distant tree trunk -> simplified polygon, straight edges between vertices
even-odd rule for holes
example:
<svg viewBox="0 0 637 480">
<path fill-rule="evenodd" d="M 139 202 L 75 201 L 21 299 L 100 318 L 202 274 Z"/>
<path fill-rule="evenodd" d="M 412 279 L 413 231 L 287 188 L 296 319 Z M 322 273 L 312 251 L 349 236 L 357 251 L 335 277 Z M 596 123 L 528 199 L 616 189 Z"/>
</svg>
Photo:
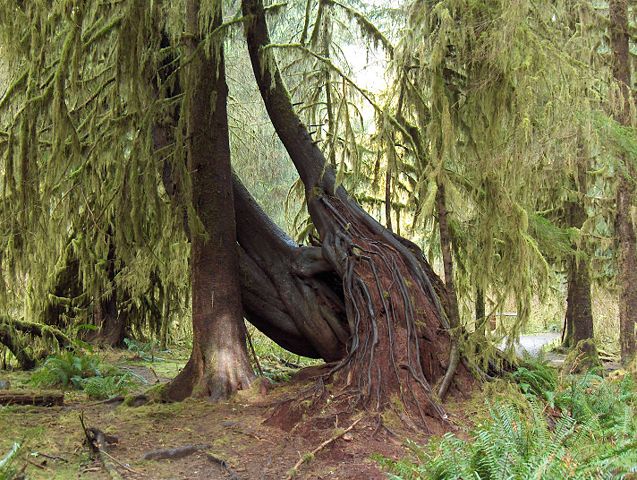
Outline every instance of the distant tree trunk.
<svg viewBox="0 0 637 480">
<path fill-rule="evenodd" d="M 593 339 L 593 321 L 589 264 L 585 239 L 582 239 L 580 247 L 573 245 L 575 251 L 567 266 L 568 287 L 567 300 L 567 306 L 562 344 L 567 348 L 575 347 L 582 340 Z M 571 228 L 582 229 L 587 217 L 582 199 L 587 191 L 586 166 L 586 156 L 584 155 L 577 166 L 577 181 L 573 180 L 573 188 L 577 193 L 577 198 L 566 205 L 568 224 Z"/>
<path fill-rule="evenodd" d="M 446 418 L 444 411 L 436 401 L 433 386 L 444 377 L 449 368 L 452 343 L 447 318 L 434 287 L 435 281 L 424 257 L 408 242 L 394 235 L 361 209 L 342 187 L 336 187 L 334 172 L 294 111 L 282 78 L 270 51 L 263 51 L 263 47 L 270 44 L 263 4 L 260 0 L 243 0 L 243 14 L 250 18 L 246 23 L 246 36 L 253 69 L 265 105 L 277 133 L 289 154 L 304 184 L 309 213 L 320 235 L 322 255 L 341 281 L 350 335 L 347 354 L 331 373 L 334 384 L 350 391 L 356 402 L 374 410 L 388 408 L 398 400 L 414 421 L 426 424 L 426 415 Z"/>
<path fill-rule="evenodd" d="M 440 182 L 436 194 L 436 200 L 441 250 L 443 259 L 445 290 L 447 301 L 447 313 L 451 329 L 454 329 L 451 333 L 452 337 L 459 334 L 458 329 L 460 322 L 459 308 L 454 278 L 453 268 L 452 245 L 451 232 L 449 224 L 447 205 L 444 185 Z M 449 369 L 444 378 L 438 393 L 441 398 L 445 396 L 452 380 L 453 375 L 460 359 L 460 354 L 457 343 L 457 339 L 453 339 L 451 350 L 450 363 L 453 368 Z"/>
<path fill-rule="evenodd" d="M 247 388 L 254 378 L 247 352 L 239 282 L 239 266 L 235 222 L 227 113 L 228 90 L 225 78 L 223 45 L 211 46 L 208 59 L 200 42 L 198 21 L 200 1 L 188 0 L 186 4 L 186 25 L 189 54 L 193 56 L 186 73 L 190 88 L 187 112 L 188 134 L 187 145 L 189 164 L 192 177 L 192 202 L 204 232 L 191 231 L 191 270 L 192 294 L 193 350 L 185 367 L 167 388 L 167 398 L 179 400 L 192 395 L 217 399 L 226 397 L 240 389 Z M 220 2 L 213 2 L 216 8 L 213 28 L 220 26 L 222 19 Z"/>
<path fill-rule="evenodd" d="M 591 293 L 591 286 L 588 262 L 585 260 L 578 260 L 574 258 L 569 262 L 568 269 L 568 281 L 567 308 L 565 320 L 565 332 L 563 336 L 563 346 L 569 348 L 576 346 L 579 341 L 593 338 L 593 323 Z"/>
<path fill-rule="evenodd" d="M 475 310 L 475 333 L 479 338 L 478 344 L 482 344 L 483 341 L 486 341 L 486 327 L 487 323 L 486 312 L 486 307 L 485 303 L 484 292 L 480 286 L 476 287 Z"/>
<path fill-rule="evenodd" d="M 631 209 L 633 205 L 635 170 L 631 163 L 624 158 L 623 165 L 619 170 L 619 181 L 617 192 L 615 227 L 618 241 L 618 274 L 621 360 L 627 364 L 635 355 L 635 322 L 637 318 L 637 262 L 636 237 L 631 216 Z M 615 115 L 617 121 L 624 126 L 630 126 L 630 71 L 628 17 L 628 0 L 609 0 L 611 46 L 613 54 L 613 75 L 618 84 L 622 97 L 622 103 Z"/>
<path fill-rule="evenodd" d="M 126 335 L 127 323 L 126 316 L 120 307 L 121 298 L 118 298 L 118 291 L 115 285 L 115 279 L 117 271 L 116 266 L 116 256 L 115 247 L 111 239 L 112 231 L 109 227 L 108 234 L 108 239 L 109 245 L 107 257 L 107 277 L 109 284 L 110 292 L 99 292 L 94 300 L 93 315 L 93 323 L 97 326 L 98 330 L 94 332 L 88 332 L 87 339 L 91 342 L 99 345 L 113 347 L 118 347 L 122 346 Z"/>
<path fill-rule="evenodd" d="M 61 328 L 67 327 L 67 319 L 72 316 L 72 305 L 75 299 L 81 295 L 82 291 L 79 281 L 79 263 L 73 255 L 69 254 L 66 259 L 63 269 L 56 274 L 55 283 L 52 293 L 53 297 L 49 299 L 43 313 L 43 322 L 48 325 L 52 325 Z"/>
<path fill-rule="evenodd" d="M 390 168 L 388 166 L 386 174 L 385 191 L 385 210 L 386 224 L 386 228 L 391 231 L 393 230 L 392 226 L 391 211 L 392 210 L 391 205 L 391 181 L 392 181 Z"/>
</svg>

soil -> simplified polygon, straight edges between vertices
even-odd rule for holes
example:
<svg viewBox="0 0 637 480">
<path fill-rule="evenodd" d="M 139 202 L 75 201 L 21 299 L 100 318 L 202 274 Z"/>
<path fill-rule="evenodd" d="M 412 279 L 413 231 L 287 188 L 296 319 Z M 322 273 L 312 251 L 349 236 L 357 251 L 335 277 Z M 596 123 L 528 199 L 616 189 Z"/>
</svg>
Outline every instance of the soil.
<svg viewBox="0 0 637 480">
<path fill-rule="evenodd" d="M 126 479 L 286 479 L 292 472 L 293 467 L 302 457 L 308 460 L 298 468 L 294 479 L 382 479 L 387 477 L 371 456 L 378 454 L 395 459 L 409 455 L 405 442 L 407 438 L 425 443 L 426 437 L 403 429 L 398 417 L 392 414 L 366 417 L 343 436 L 343 431 L 358 419 L 357 415 L 329 408 L 309 414 L 308 391 L 316 390 L 316 380 L 303 371 L 294 380 L 277 386 L 261 381 L 248 391 L 241 392 L 229 401 L 217 403 L 191 399 L 178 403 L 145 405 L 138 407 L 89 401 L 82 392 L 69 391 L 62 407 L 0 407 L 0 457 L 9 451 L 15 441 L 22 442 L 24 446 L 15 465 L 24 469 L 30 479 L 113 478 L 99 460 L 91 457 L 79 419 L 82 412 L 87 427 L 94 427 L 117 438 L 117 443 L 108 445 L 108 453 L 120 476 Z M 149 364 L 120 356 L 118 363 L 151 383 L 162 382 L 174 372 L 175 366 L 160 362 Z M 190 445 L 207 446 L 184 458 L 169 460 L 142 460 L 144 453 L 159 449 L 183 447 Z M 27 386 L 28 375 L 23 373 L 10 377 L 13 389 Z M 332 437 L 339 437 L 312 456 L 308 454 Z M 452 415 L 452 423 L 463 424 L 463 418 Z"/>
</svg>

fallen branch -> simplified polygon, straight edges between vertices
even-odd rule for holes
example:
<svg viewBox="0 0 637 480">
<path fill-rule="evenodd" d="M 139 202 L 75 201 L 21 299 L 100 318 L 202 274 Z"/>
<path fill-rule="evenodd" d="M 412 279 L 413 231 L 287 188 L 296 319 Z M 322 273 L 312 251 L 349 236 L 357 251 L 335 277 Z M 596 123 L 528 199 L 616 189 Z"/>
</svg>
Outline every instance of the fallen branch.
<svg viewBox="0 0 637 480">
<path fill-rule="evenodd" d="M 160 449 L 147 452 L 142 456 L 142 460 L 152 460 L 175 459 L 183 458 L 204 449 L 210 448 L 210 445 L 199 444 L 201 445 L 190 445 L 174 448 Z"/>
<path fill-rule="evenodd" d="M 36 336 L 43 337 L 49 336 L 55 339 L 59 346 L 67 348 L 74 348 L 74 343 L 67 335 L 57 328 L 49 325 L 42 324 L 15 319 L 8 319 L 10 318 L 0 316 L 0 323 L 7 325 L 21 332 Z"/>
<path fill-rule="evenodd" d="M 64 392 L 41 392 L 37 393 L 29 392 L 7 391 L 0 391 L 0 405 L 21 405 L 44 406 L 48 407 L 53 406 L 59 406 L 63 405 L 64 397 Z"/>
<path fill-rule="evenodd" d="M 39 452 L 34 452 L 33 455 L 37 457 L 42 457 L 46 459 L 54 460 L 58 460 L 65 463 L 69 463 L 69 461 L 61 456 L 51 455 L 45 453 Z"/>
<path fill-rule="evenodd" d="M 308 454 L 303 455 L 301 459 L 296 463 L 288 473 L 287 480 L 290 480 L 295 477 L 298 472 L 300 466 L 314 458 L 316 454 L 329 445 L 350 431 L 361 421 L 363 417 L 361 417 L 354 421 L 348 428 L 339 431 L 334 435 L 328 439 L 323 442 L 317 447 Z"/>
</svg>

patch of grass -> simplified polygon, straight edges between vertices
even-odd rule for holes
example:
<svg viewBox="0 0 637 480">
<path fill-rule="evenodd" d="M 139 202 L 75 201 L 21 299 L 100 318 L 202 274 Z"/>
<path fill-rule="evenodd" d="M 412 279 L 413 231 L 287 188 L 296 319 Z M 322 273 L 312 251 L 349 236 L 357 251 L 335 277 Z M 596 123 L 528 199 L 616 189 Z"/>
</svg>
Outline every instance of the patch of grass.
<svg viewBox="0 0 637 480">
<path fill-rule="evenodd" d="M 396 461 L 378 456 L 374 458 L 389 471 L 389 478 L 394 480 L 517 479 L 541 478 L 545 480 L 627 478 L 623 476 L 637 472 L 637 392 L 633 381 L 628 374 L 618 379 L 603 378 L 593 373 L 560 378 L 550 366 L 537 362 L 527 364 L 511 375 L 522 394 L 525 404 L 521 406 L 519 397 L 508 401 L 503 397 L 487 400 L 489 414 L 473 428 L 467 441 L 450 433 L 432 440 L 425 447 L 409 442 L 412 456 Z"/>
</svg>

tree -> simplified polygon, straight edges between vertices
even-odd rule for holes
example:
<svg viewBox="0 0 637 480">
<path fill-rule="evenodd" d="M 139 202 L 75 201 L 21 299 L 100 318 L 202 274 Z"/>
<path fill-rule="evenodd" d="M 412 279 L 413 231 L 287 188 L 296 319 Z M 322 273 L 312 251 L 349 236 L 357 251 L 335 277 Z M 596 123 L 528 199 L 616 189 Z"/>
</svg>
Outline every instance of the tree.
<svg viewBox="0 0 637 480">
<path fill-rule="evenodd" d="M 254 376 L 247 354 L 240 293 L 238 253 L 236 243 L 236 232 L 227 112 L 228 89 L 225 80 L 224 47 L 220 44 L 206 50 L 201 37 L 202 27 L 200 0 L 189 0 L 186 4 L 186 34 L 189 39 L 188 54 L 191 58 L 186 70 L 184 83 L 189 85 L 186 108 L 180 112 L 187 117 L 187 158 L 192 180 L 192 201 L 195 217 L 202 224 L 191 230 L 191 260 L 193 347 L 189 362 L 170 385 L 167 393 L 169 398 L 180 400 L 191 395 L 209 397 L 216 400 L 250 385 Z M 214 2 L 210 27 L 214 30 L 222 24 L 221 2 Z"/>
<path fill-rule="evenodd" d="M 616 211 L 615 228 L 617 233 L 618 253 L 618 272 L 620 327 L 620 346 L 622 363 L 627 363 L 635 356 L 635 319 L 637 319 L 637 240 L 631 215 L 634 193 L 634 169 L 631 162 L 624 158 L 620 168 L 616 199 Z M 617 84 L 619 100 L 614 119 L 621 125 L 627 127 L 631 126 L 630 107 L 631 98 L 630 93 L 631 78 L 630 71 L 628 21 L 628 0 L 609 0 L 610 28 L 610 40 L 613 57 L 613 76 Z"/>
<path fill-rule="evenodd" d="M 243 13 L 249 19 L 246 23 L 246 37 L 254 74 L 267 110 L 277 133 L 288 152 L 305 187 L 305 196 L 310 216 L 321 237 L 321 252 L 342 283 L 350 337 L 347 354 L 335 369 L 337 383 L 353 389 L 360 403 L 378 409 L 387 408 L 396 395 L 418 422 L 425 422 L 425 414 L 444 417 L 444 412 L 433 399 L 433 385 L 449 371 L 451 377 L 456 366 L 450 361 L 451 341 L 447 316 L 433 287 L 432 272 L 422 256 L 364 212 L 342 187 L 337 186 L 335 173 L 294 111 L 271 48 L 263 3 L 259 0 L 243 0 L 242 5 Z"/>
</svg>

